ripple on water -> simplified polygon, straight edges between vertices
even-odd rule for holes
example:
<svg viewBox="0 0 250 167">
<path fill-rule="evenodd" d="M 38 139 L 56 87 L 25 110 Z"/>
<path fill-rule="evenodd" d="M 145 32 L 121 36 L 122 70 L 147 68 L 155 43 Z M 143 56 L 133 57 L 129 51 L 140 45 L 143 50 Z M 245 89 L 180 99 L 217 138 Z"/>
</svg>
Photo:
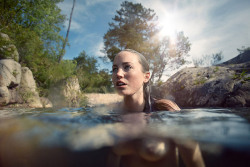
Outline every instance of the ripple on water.
<svg viewBox="0 0 250 167">
<path fill-rule="evenodd" d="M 189 109 L 184 109 L 178 112 L 161 111 L 152 113 L 149 115 L 145 115 L 146 119 L 146 127 L 132 133 L 133 128 L 140 127 L 139 122 L 142 120 L 136 120 L 137 124 L 132 124 L 132 126 L 128 126 L 122 122 L 122 116 L 112 111 L 108 111 L 104 112 L 96 111 L 92 108 L 64 108 L 60 109 L 11 109 L 1 110 L 0 115 L 1 124 L 0 122 L 1 135 L 12 136 L 16 139 L 28 140 L 32 143 L 47 145 L 56 145 L 65 146 L 73 149 L 94 148 L 112 145 L 120 140 L 125 140 L 138 137 L 137 132 L 141 132 L 153 135 L 157 135 L 163 137 L 190 138 L 202 142 L 208 142 L 212 143 L 239 146 L 244 146 L 250 148 L 250 124 L 246 119 L 233 113 L 231 109 L 211 109 L 207 108 Z"/>
</svg>

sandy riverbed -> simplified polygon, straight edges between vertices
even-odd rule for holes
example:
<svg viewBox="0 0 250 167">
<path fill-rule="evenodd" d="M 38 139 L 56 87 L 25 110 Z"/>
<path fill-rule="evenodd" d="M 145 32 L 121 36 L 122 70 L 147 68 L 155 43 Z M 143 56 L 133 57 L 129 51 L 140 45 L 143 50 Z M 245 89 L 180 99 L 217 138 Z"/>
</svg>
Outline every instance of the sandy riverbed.
<svg viewBox="0 0 250 167">
<path fill-rule="evenodd" d="M 123 97 L 118 95 L 119 94 L 108 94 L 92 93 L 88 93 L 90 94 L 85 94 L 88 99 L 88 101 L 90 106 L 100 105 L 104 104 L 105 105 L 115 103 L 122 101 Z"/>
</svg>

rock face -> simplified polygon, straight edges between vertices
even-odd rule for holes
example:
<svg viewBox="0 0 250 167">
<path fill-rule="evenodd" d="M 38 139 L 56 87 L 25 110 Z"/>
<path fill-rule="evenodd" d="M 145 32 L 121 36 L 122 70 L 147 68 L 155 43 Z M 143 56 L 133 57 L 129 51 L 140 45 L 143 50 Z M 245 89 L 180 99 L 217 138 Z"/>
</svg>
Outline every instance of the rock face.
<svg viewBox="0 0 250 167">
<path fill-rule="evenodd" d="M 77 77 L 70 77 L 70 78 L 60 81 L 53 87 L 50 90 L 49 100 L 52 102 L 53 106 L 58 107 L 79 107 L 82 99 L 83 98 L 80 89 L 79 82 Z"/>
<path fill-rule="evenodd" d="M 19 93 L 24 101 L 26 103 L 31 107 L 39 108 L 43 107 L 43 106 L 40 100 L 39 93 L 38 95 L 36 84 L 32 73 L 30 69 L 26 67 L 22 67 L 22 76 L 19 89 Z"/>
<path fill-rule="evenodd" d="M 38 93 L 36 89 L 36 84 L 34 80 L 32 72 L 26 67 L 21 67 L 21 65 L 13 60 L 11 59 L 3 59 L 1 60 L 0 61 L 0 104 L 3 105 L 17 103 L 24 103 L 28 105 L 30 107 L 42 107 Z"/>
<path fill-rule="evenodd" d="M 0 98 L 0 106 L 11 104 L 25 104 L 25 106 L 34 107 L 38 108 L 42 107 L 41 101 L 37 91 L 35 80 L 34 80 L 32 72 L 26 67 L 21 67 L 21 65 L 17 62 L 14 60 L 18 60 L 18 53 L 13 52 L 12 54 L 7 55 L 3 55 L 4 51 L 8 50 L 9 46 L 15 48 L 15 46 L 10 45 L 4 46 L 1 42 L 0 45 Z M 6 41 L 10 40 L 8 36 L 5 34 L 0 33 L 0 42 Z"/>
<path fill-rule="evenodd" d="M 7 104 L 12 102 L 13 96 L 12 98 L 13 93 L 14 92 L 9 90 L 15 90 L 20 83 L 21 79 L 21 65 L 13 60 L 11 59 L 3 59 L 1 60 L 0 61 L 0 104 Z"/>
<path fill-rule="evenodd" d="M 21 77 L 21 65 L 15 61 L 11 59 L 3 59 L 1 60 L 0 61 L 0 87 L 5 86 L 9 86 L 13 85 L 13 86 L 19 83 L 20 83 Z"/>
<path fill-rule="evenodd" d="M 154 94 L 158 97 L 163 98 L 173 99 L 176 103 L 182 107 L 239 107 L 250 106 L 250 62 L 245 63 L 229 65 L 206 67 L 196 67 L 187 68 L 183 69 L 175 74 L 166 81 Z"/>
</svg>

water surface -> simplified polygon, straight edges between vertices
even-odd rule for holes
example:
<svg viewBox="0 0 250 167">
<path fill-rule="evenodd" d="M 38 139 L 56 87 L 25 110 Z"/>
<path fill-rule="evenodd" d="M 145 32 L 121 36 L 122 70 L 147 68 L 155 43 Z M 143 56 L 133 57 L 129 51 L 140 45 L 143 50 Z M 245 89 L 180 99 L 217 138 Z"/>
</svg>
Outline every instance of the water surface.
<svg viewBox="0 0 250 167">
<path fill-rule="evenodd" d="M 163 140 L 184 141 L 194 141 L 199 143 L 206 166 L 250 166 L 250 137 L 249 108 L 228 109 L 224 108 L 208 108 L 186 109 L 176 112 L 161 111 L 148 114 L 141 113 L 135 114 L 121 115 L 113 111 L 107 110 L 103 108 L 74 108 L 52 109 L 6 109 L 0 110 L 0 166 L 83 166 L 107 166 L 107 161 L 111 148 L 120 143 L 129 142 L 146 138 L 157 138 Z M 182 161 L 179 166 L 183 166 Z"/>
</svg>

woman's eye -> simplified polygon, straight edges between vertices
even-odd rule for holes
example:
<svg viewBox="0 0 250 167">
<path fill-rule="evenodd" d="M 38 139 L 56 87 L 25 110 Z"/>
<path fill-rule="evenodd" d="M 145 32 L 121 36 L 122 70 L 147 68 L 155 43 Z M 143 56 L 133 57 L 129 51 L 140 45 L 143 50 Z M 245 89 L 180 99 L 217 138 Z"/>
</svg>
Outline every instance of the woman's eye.
<svg viewBox="0 0 250 167">
<path fill-rule="evenodd" d="M 113 68 L 112 71 L 113 73 L 118 71 L 118 68 Z"/>
<path fill-rule="evenodd" d="M 130 70 L 132 67 L 133 66 L 127 65 L 124 67 L 125 71 L 126 71 Z"/>
</svg>

